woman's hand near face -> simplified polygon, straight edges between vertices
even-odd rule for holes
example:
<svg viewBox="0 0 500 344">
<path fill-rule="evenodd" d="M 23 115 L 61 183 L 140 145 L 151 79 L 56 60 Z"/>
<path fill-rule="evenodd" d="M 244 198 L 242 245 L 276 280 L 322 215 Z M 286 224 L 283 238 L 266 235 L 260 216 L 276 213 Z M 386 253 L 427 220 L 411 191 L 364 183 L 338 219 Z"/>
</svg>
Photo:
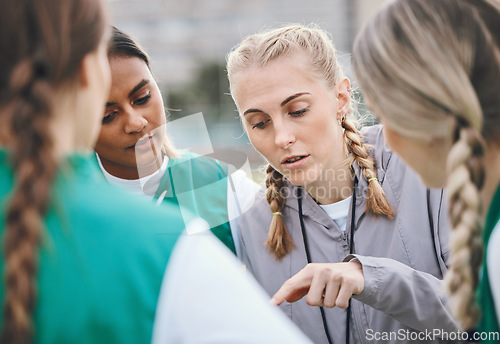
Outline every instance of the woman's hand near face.
<svg viewBox="0 0 500 344">
<path fill-rule="evenodd" d="M 307 295 L 306 299 L 306 303 L 311 306 L 321 306 L 332 308 L 336 306 L 342 308 L 347 308 L 350 299 L 353 294 L 360 294 L 364 288 L 364 277 L 361 264 L 354 262 L 343 262 L 341 263 L 311 263 L 285 282 L 275 295 L 271 298 L 271 303 L 275 305 L 279 305 L 284 301 L 290 302 L 295 302 Z"/>
</svg>

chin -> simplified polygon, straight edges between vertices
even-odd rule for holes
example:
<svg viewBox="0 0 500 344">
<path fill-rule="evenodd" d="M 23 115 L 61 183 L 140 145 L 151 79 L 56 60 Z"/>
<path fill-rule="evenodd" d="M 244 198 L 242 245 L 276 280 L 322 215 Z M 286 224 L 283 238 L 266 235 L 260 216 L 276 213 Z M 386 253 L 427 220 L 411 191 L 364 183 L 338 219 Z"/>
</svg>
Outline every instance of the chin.
<svg viewBox="0 0 500 344">
<path fill-rule="evenodd" d="M 301 171 L 301 173 L 287 173 L 283 175 L 295 186 L 300 186 L 305 187 L 303 186 L 309 185 L 315 182 L 317 180 L 315 179 L 308 178 L 308 174 L 304 171 Z"/>
<path fill-rule="evenodd" d="M 162 163 L 162 155 L 160 154 L 155 155 L 151 152 L 148 152 L 148 153 L 140 155 L 136 155 L 136 164 L 139 169 L 142 168 L 149 168 L 153 165 L 160 164 Z"/>
<path fill-rule="evenodd" d="M 420 175 L 420 178 L 424 185 L 429 188 L 442 188 L 446 187 L 446 178 L 441 178 L 440 176 L 432 175 L 425 175 L 427 176 Z"/>
</svg>

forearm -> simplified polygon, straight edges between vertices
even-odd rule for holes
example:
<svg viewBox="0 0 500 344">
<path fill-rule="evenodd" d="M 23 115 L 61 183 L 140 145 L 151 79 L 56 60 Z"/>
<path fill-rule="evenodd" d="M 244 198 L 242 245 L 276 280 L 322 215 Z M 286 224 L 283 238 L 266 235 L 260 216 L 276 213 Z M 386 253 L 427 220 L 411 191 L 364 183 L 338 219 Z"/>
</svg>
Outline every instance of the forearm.
<svg viewBox="0 0 500 344">
<path fill-rule="evenodd" d="M 442 289 L 442 282 L 430 274 L 413 269 L 393 259 L 372 257 L 356 255 L 351 255 L 346 257 L 345 261 L 349 261 L 352 257 L 356 257 L 362 265 L 365 282 L 364 290 L 361 294 L 352 296 L 357 300 L 385 313 L 390 315 L 405 325 L 421 331 L 439 328 L 445 331 L 455 331 L 460 327 L 446 306 L 446 296 Z"/>
</svg>

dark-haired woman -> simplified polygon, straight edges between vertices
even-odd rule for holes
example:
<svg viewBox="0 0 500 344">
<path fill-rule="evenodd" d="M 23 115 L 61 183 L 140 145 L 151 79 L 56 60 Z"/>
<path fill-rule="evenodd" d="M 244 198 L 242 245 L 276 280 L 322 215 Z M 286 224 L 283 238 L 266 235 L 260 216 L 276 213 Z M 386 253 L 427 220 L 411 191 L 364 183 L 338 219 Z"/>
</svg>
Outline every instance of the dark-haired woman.
<svg viewBox="0 0 500 344">
<path fill-rule="evenodd" d="M 258 188 L 241 170 L 236 171 L 232 166 L 214 158 L 176 150 L 166 134 L 166 118 L 162 95 L 150 70 L 149 57 L 139 44 L 128 35 L 114 27 L 108 53 L 111 69 L 112 81 L 110 93 L 102 120 L 102 127 L 95 149 L 100 167 L 105 177 L 110 183 L 150 198 L 179 208 L 187 224 L 195 215 L 201 217 L 209 223 L 211 230 L 230 250 L 239 255 L 239 239 L 238 218 L 253 201 L 254 195 Z"/>
</svg>

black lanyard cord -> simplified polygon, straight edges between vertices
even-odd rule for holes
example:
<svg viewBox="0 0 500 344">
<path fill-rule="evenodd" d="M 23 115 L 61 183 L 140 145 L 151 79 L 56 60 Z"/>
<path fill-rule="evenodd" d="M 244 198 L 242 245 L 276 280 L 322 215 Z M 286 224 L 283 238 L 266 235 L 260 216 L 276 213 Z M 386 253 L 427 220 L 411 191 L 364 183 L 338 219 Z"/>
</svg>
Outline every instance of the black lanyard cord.
<svg viewBox="0 0 500 344">
<path fill-rule="evenodd" d="M 352 203 L 351 208 L 351 231 L 349 249 L 349 253 L 352 254 L 354 253 L 354 244 L 355 222 L 356 197 L 356 195 L 358 182 L 357 177 L 355 177 L 353 189 Z M 350 344 L 350 335 L 349 337 L 350 329 L 351 307 L 351 299 L 350 297 L 346 315 L 346 344 Z"/>
<path fill-rule="evenodd" d="M 304 222 L 303 223 L 302 200 L 302 188 L 298 186 L 298 200 L 299 216 L 301 229 L 303 238 L 305 251 L 308 264 L 309 263 L 311 263 L 311 259 L 307 239 Z M 325 333 L 329 344 L 333 344 L 333 341 L 331 339 L 327 323 L 326 318 L 325 312 L 323 307 L 319 307 L 320 309 L 323 324 Z"/>
<path fill-rule="evenodd" d="M 305 227 L 303 219 L 302 200 L 302 188 L 298 186 L 298 205 L 300 225 L 303 238 L 305 251 L 308 264 L 311 263 L 311 260 Z M 354 183 L 352 203 L 351 216 L 351 232 L 349 248 L 350 254 L 354 253 L 353 252 L 354 238 L 355 214 L 356 197 L 357 185 L 357 178 L 355 177 Z M 329 344 L 333 344 L 328 327 L 324 307 L 319 307 L 326 336 Z M 346 344 L 349 344 L 350 340 L 349 336 L 350 328 L 351 304 L 351 300 L 349 300 L 349 304 L 347 309 L 346 318 Z"/>
</svg>

